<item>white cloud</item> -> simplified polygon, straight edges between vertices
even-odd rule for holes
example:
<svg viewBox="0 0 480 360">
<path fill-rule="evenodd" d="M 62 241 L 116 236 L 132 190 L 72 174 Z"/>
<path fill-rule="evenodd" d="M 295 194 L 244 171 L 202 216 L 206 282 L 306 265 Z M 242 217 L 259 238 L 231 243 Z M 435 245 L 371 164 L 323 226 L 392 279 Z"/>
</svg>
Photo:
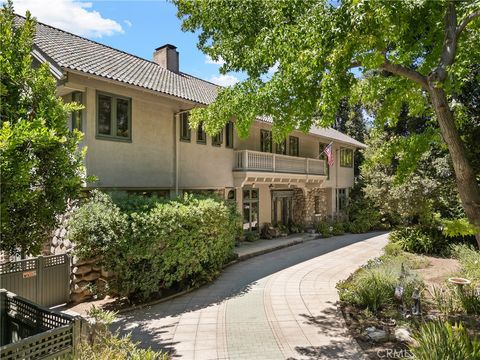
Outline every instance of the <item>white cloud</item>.
<svg viewBox="0 0 480 360">
<path fill-rule="evenodd" d="M 132 22 L 128 20 L 124 20 L 124 23 L 129 27 L 133 26 L 132 25 Z"/>
<path fill-rule="evenodd" d="M 104 18 L 98 11 L 92 10 L 92 2 L 81 2 L 77 0 L 14 0 L 14 8 L 16 13 L 23 15 L 28 10 L 41 22 L 82 36 L 93 37 L 97 37 L 108 36 L 124 32 L 121 25 L 113 19 Z"/>
<path fill-rule="evenodd" d="M 221 86 L 227 87 L 235 84 L 240 81 L 239 80 L 238 78 L 232 75 L 227 75 L 229 74 L 223 75 L 222 74 L 217 76 L 212 76 L 209 80 L 209 81 Z"/>
<path fill-rule="evenodd" d="M 206 55 L 205 59 L 205 63 L 208 64 L 212 64 L 219 65 L 221 66 L 225 64 L 225 62 L 220 56 L 219 60 L 214 60 L 208 55 Z"/>
</svg>

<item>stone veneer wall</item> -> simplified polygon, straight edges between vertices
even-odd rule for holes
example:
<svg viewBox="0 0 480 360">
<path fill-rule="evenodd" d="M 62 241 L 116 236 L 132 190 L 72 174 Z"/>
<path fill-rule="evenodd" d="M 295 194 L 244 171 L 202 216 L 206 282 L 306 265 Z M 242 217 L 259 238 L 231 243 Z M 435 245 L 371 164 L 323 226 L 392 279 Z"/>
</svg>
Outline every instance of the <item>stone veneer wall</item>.
<svg viewBox="0 0 480 360">
<path fill-rule="evenodd" d="M 51 240 L 45 244 L 42 255 L 55 255 L 68 253 L 71 254 L 71 259 L 70 300 L 74 302 L 81 302 L 87 300 L 92 296 L 94 291 L 102 291 L 106 287 L 107 279 L 110 274 L 102 270 L 102 268 L 99 264 L 99 259 L 94 259 L 84 260 L 72 255 L 75 245 L 68 238 L 68 222 L 76 206 L 71 203 L 67 212 L 59 217 L 59 227 L 53 232 Z"/>
<path fill-rule="evenodd" d="M 306 220 L 306 198 L 303 189 L 298 188 L 294 188 L 296 189 L 293 189 L 293 221 L 295 224 L 304 225 L 302 226 L 308 225 L 305 220 Z"/>
<path fill-rule="evenodd" d="M 305 220 L 308 224 L 312 224 L 317 221 L 326 219 L 328 213 L 327 202 L 327 190 L 323 188 L 315 188 L 308 191 L 306 202 L 306 213 Z M 320 213 L 318 214 L 315 213 L 315 197 L 319 196 L 320 206 Z"/>
</svg>

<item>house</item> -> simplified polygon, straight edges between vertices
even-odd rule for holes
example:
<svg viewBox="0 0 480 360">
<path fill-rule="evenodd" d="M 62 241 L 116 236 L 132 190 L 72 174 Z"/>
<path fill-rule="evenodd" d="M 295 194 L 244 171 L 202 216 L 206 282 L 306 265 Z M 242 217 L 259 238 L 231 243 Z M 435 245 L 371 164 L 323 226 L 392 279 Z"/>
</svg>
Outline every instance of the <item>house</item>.
<svg viewBox="0 0 480 360">
<path fill-rule="evenodd" d="M 36 63 L 48 62 L 58 81 L 58 94 L 68 101 L 75 101 L 85 104 L 85 109 L 72 114 L 69 125 L 84 132 L 83 146 L 89 147 L 85 162 L 88 175 L 95 175 L 99 180 L 86 187 L 133 192 L 154 193 L 160 196 L 173 196 L 186 192 L 214 192 L 226 198 L 235 200 L 244 219 L 244 228 L 256 230 L 263 223 L 283 224 L 294 223 L 309 224 L 320 218 L 342 211 L 345 206 L 349 188 L 354 184 L 353 152 L 365 145 L 333 129 L 312 128 L 308 134 L 295 131 L 281 144 L 273 144 L 271 130 L 272 124 L 269 118 L 259 117 L 252 127 L 247 139 L 237 137 L 234 121 L 226 125 L 223 133 L 213 137 L 207 136 L 201 127 L 192 131 L 188 125 L 188 110 L 213 102 L 220 87 L 180 71 L 179 54 L 175 46 L 168 44 L 155 49 L 152 62 L 47 25 L 38 23 L 33 54 Z M 322 154 L 325 145 L 333 143 L 334 165 L 329 167 Z"/>
</svg>

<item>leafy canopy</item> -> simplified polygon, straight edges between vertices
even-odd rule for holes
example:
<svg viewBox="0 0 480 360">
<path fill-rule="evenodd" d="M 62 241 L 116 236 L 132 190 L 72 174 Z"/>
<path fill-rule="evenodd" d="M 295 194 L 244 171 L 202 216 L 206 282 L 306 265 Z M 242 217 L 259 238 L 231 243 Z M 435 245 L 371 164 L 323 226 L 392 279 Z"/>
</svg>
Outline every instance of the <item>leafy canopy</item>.
<svg viewBox="0 0 480 360">
<path fill-rule="evenodd" d="M 75 104 L 64 104 L 62 100 L 56 96 L 56 81 L 51 75 L 47 64 L 33 69 L 31 55 L 35 26 L 35 22 L 28 13 L 23 24 L 16 24 L 12 4 L 9 0 L 0 11 L 0 71 L 1 75 L 0 90 L 0 115 L 1 125 L 0 129 L 1 211 L 1 242 L 0 249 L 13 253 L 20 251 L 26 254 L 38 254 L 44 241 L 48 238 L 50 231 L 56 226 L 56 215 L 65 211 L 68 199 L 74 199 L 78 194 L 84 179 L 83 162 L 84 152 L 77 148 L 82 135 L 78 131 L 70 132 L 67 127 L 67 118 L 70 111 L 80 108 Z"/>
<path fill-rule="evenodd" d="M 206 132 L 213 133 L 219 131 L 226 122 L 235 116 L 239 135 L 246 136 L 251 124 L 258 115 L 270 115 L 274 120 L 273 132 L 277 140 L 294 129 L 306 131 L 313 125 L 330 127 L 343 97 L 350 96 L 353 102 L 361 101 L 365 105 L 375 105 L 381 94 L 382 108 L 375 115 L 376 122 L 394 122 L 406 102 L 411 115 L 432 115 L 432 111 L 415 71 L 426 77 L 438 66 L 445 34 L 444 19 L 449 2 L 445 0 L 409 0 L 399 1 L 371 0 L 367 1 L 351 0 L 336 2 L 317 0 L 286 0 L 272 1 L 256 0 L 234 1 L 174 0 L 185 31 L 200 31 L 198 47 L 214 59 L 224 59 L 220 72 L 246 71 L 248 79 L 221 91 L 215 102 L 206 108 L 196 109 L 192 112 L 192 127 L 204 120 Z M 448 78 L 442 82 L 447 94 L 453 94 L 461 85 L 472 77 L 471 65 L 480 63 L 480 20 L 472 18 L 466 21 L 458 40 L 455 62 L 448 69 Z M 455 6 L 459 25 L 480 7 L 480 0 L 457 2 Z M 267 71 L 273 67 L 279 67 L 270 77 Z M 387 71 L 397 76 L 384 76 Z"/>
</svg>

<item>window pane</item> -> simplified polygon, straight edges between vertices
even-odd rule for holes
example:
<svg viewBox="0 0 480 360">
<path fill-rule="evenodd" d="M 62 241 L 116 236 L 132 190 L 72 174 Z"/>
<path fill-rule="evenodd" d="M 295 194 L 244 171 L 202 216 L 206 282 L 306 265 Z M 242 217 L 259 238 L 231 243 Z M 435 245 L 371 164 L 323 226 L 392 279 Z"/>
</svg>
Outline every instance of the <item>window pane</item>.
<svg viewBox="0 0 480 360">
<path fill-rule="evenodd" d="M 264 152 L 271 152 L 272 150 L 272 140 L 271 131 L 261 129 L 261 151 Z"/>
<path fill-rule="evenodd" d="M 298 137 L 291 136 L 290 138 L 289 136 L 289 154 L 292 156 L 299 156 L 299 141 Z"/>
<path fill-rule="evenodd" d="M 244 203 L 243 206 L 243 229 L 245 230 L 249 230 L 250 228 L 250 204 L 248 203 Z"/>
<path fill-rule="evenodd" d="M 223 143 L 223 129 L 221 132 L 216 135 L 212 137 L 212 145 L 219 146 Z"/>
<path fill-rule="evenodd" d="M 98 95 L 98 117 L 97 121 L 98 131 L 99 134 L 107 135 L 111 135 L 111 125 L 112 103 L 112 99 L 110 96 L 102 95 Z"/>
<path fill-rule="evenodd" d="M 182 140 L 190 140 L 191 138 L 191 130 L 189 126 L 189 113 L 182 113 L 180 116 L 181 135 L 180 135 Z"/>
<path fill-rule="evenodd" d="M 258 189 L 252 189 L 251 192 L 251 198 L 254 199 L 258 199 Z"/>
<path fill-rule="evenodd" d="M 258 222 L 258 206 L 259 206 L 258 202 L 253 202 L 255 203 L 250 203 L 251 215 L 251 230 L 258 230 L 259 223 Z"/>
<path fill-rule="evenodd" d="M 250 190 L 243 190 L 243 199 L 250 199 Z"/>
<path fill-rule="evenodd" d="M 206 134 L 203 127 L 203 123 L 200 123 L 198 127 L 197 134 L 197 142 L 202 143 L 206 143 Z"/>
<path fill-rule="evenodd" d="M 234 126 L 232 122 L 228 122 L 226 126 L 226 147 L 231 148 L 233 148 L 233 132 Z"/>
<path fill-rule="evenodd" d="M 117 131 L 116 135 L 120 137 L 124 137 L 128 138 L 130 136 L 129 125 L 129 104 L 130 104 L 129 100 L 117 98 Z"/>
</svg>

